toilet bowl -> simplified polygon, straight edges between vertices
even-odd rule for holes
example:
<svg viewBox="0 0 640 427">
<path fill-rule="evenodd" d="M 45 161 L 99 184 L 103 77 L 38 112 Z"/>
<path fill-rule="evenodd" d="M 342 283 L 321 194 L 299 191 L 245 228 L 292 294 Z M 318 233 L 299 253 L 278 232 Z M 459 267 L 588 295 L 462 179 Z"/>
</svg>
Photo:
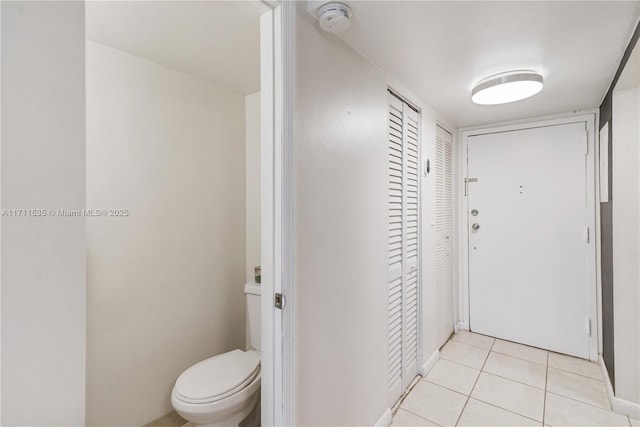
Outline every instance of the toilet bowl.
<svg viewBox="0 0 640 427">
<path fill-rule="evenodd" d="M 172 393 L 171 402 L 178 414 L 198 427 L 229 426 L 238 426 L 254 408 L 260 396 L 260 355 L 254 351 L 233 350 L 198 363 L 187 370 L 177 380 Z"/>
<path fill-rule="evenodd" d="M 260 399 L 261 372 L 260 367 L 260 295 L 261 287 L 253 282 L 244 286 L 247 299 L 247 346 L 251 350 L 245 351 L 237 349 L 209 358 L 194 365 L 182 373 L 176 382 L 171 395 L 171 403 L 178 414 L 198 427 L 236 427 L 251 413 Z"/>
</svg>

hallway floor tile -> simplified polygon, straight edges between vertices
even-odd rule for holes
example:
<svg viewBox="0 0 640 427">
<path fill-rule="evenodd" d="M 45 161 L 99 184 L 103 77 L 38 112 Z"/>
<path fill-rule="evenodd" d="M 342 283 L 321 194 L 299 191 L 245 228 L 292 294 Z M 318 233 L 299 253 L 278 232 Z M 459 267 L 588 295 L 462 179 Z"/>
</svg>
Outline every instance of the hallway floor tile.
<svg viewBox="0 0 640 427">
<path fill-rule="evenodd" d="M 393 425 L 404 426 L 438 426 L 438 425 L 416 415 L 403 409 L 399 409 L 395 416 L 394 415 Z"/>
<path fill-rule="evenodd" d="M 496 340 L 492 350 L 494 352 L 541 364 L 546 365 L 547 363 L 548 351 L 515 343 L 498 339 Z"/>
<path fill-rule="evenodd" d="M 489 373 L 538 388 L 545 390 L 547 368 L 543 365 L 494 352 L 491 352 L 488 357 L 483 370 Z"/>
<path fill-rule="evenodd" d="M 425 380 L 449 389 L 466 395 L 470 394 L 481 371 L 441 358 L 427 376 Z"/>
<path fill-rule="evenodd" d="M 442 348 L 440 356 L 443 359 L 449 360 L 475 369 L 480 369 L 483 365 L 489 353 L 489 349 L 485 349 L 471 345 L 458 342 L 459 341 L 450 341 Z"/>
<path fill-rule="evenodd" d="M 560 395 L 605 409 L 609 409 L 608 397 L 603 382 L 575 374 L 559 370 L 549 367 L 547 377 L 547 391 L 556 394 Z"/>
<path fill-rule="evenodd" d="M 452 340 L 466 344 L 473 345 L 487 350 L 491 349 L 492 346 L 495 340 L 494 338 L 478 334 L 475 334 L 468 331 L 461 331 L 452 337 Z"/>
<path fill-rule="evenodd" d="M 601 367 L 597 363 L 593 363 L 589 361 L 555 353 L 549 353 L 549 367 L 558 369 L 602 381 L 603 380 Z"/>
<path fill-rule="evenodd" d="M 637 426 L 639 422 L 610 410 L 604 382 L 599 364 L 584 360 L 464 331 L 453 337 L 441 350 L 439 360 L 425 378 L 419 381 L 403 400 L 393 420 L 393 426 L 400 427 L 431 425 L 450 426 L 573 426 L 592 427 Z"/>
<path fill-rule="evenodd" d="M 506 427 L 521 426 L 540 426 L 540 423 L 528 418 L 521 416 L 517 414 L 483 402 L 472 398 L 470 398 L 458 423 L 459 426 L 467 426 L 471 427 L 478 426 L 502 426 Z"/>
<path fill-rule="evenodd" d="M 453 425 L 459 417 L 467 400 L 467 396 L 450 390 L 426 381 L 419 381 L 404 401 L 401 408 L 421 417 L 440 425 Z"/>
<path fill-rule="evenodd" d="M 472 392 L 471 397 L 516 413 L 541 422 L 543 418 L 544 398 L 544 390 L 514 381 L 490 374 L 482 372 Z"/>
</svg>

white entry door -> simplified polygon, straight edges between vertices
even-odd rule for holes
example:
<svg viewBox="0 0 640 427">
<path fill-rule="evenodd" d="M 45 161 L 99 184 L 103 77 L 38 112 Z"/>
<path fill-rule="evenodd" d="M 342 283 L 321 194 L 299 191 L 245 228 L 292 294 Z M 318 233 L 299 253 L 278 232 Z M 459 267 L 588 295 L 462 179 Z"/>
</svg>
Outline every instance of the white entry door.
<svg viewBox="0 0 640 427">
<path fill-rule="evenodd" d="M 572 123 L 472 136 L 467 137 L 467 208 L 470 329 L 475 332 L 583 358 L 590 358 L 590 311 L 590 256 L 594 256 L 592 238 L 590 206 L 587 181 L 588 157 L 586 122 Z"/>
</svg>

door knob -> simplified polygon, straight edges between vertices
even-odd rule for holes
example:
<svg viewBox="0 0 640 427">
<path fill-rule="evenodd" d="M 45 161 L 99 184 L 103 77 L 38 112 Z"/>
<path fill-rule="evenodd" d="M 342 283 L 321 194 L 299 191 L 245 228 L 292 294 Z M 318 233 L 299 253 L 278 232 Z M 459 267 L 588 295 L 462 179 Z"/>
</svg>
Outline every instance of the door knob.
<svg viewBox="0 0 640 427">
<path fill-rule="evenodd" d="M 480 227 L 481 226 L 477 223 L 475 223 L 472 225 L 472 229 L 475 231 L 477 231 Z"/>
</svg>

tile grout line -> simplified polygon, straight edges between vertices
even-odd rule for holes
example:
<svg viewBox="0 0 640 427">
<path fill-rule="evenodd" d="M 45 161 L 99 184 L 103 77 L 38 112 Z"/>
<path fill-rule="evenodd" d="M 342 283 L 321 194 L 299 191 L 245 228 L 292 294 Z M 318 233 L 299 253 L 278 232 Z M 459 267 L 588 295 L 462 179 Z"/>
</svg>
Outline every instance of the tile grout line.
<svg viewBox="0 0 640 427">
<path fill-rule="evenodd" d="M 560 371 L 566 373 L 578 376 L 595 381 L 605 384 L 603 379 L 598 379 L 581 374 L 564 369 L 560 368 L 554 366 L 549 368 Z"/>
<path fill-rule="evenodd" d="M 460 413 L 458 416 L 454 425 L 456 426 L 458 425 L 463 414 L 474 390 L 480 377 L 482 373 L 487 360 L 490 354 L 495 343 L 496 339 L 494 337 L 494 339 L 489 350 L 486 355 L 482 366 L 474 383 L 473 387 L 472 387 Z"/>
<path fill-rule="evenodd" d="M 541 422 L 540 421 L 530 417 L 521 413 L 516 412 L 513 410 L 505 408 L 493 403 L 488 402 L 477 397 L 473 398 L 473 399 L 477 401 L 493 407 L 501 410 L 507 412 L 520 416 L 520 417 L 528 419 L 537 423 Z"/>
<path fill-rule="evenodd" d="M 578 400 L 574 398 L 559 394 L 555 392 L 550 392 L 550 391 L 546 393 L 566 399 L 579 404 L 585 405 L 598 410 L 608 413 L 608 414 L 621 415 L 627 418 L 629 418 L 627 415 L 619 413 L 614 411 L 610 408 L 606 408 L 582 401 Z M 630 419 L 629 422 L 630 424 Z"/>
<path fill-rule="evenodd" d="M 484 373 L 491 375 L 520 384 L 541 390 L 539 387 L 532 386 L 521 382 L 485 371 L 484 370 L 487 361 L 491 353 L 495 353 L 500 354 L 520 360 L 529 362 L 543 366 L 543 365 L 532 361 L 501 353 L 492 350 L 498 338 L 494 338 L 493 342 L 486 357 L 477 379 L 465 403 L 456 423 L 456 426 L 459 422 L 461 417 L 465 410 L 469 400 L 471 399 L 471 394 L 475 388 L 481 374 Z M 473 398 L 479 401 L 489 405 L 514 414 L 531 420 L 537 422 L 539 421 L 516 412 L 476 398 Z M 543 350 L 546 351 L 547 363 L 544 370 L 548 370 L 548 365 L 549 351 Z M 544 425 L 544 407 L 543 410 L 543 420 L 542 425 Z M 546 396 L 546 390 L 542 391 Z M 546 389 L 546 377 L 545 379 L 545 389 Z"/>
<path fill-rule="evenodd" d="M 434 382 L 429 380 L 424 379 L 423 381 L 427 382 L 428 383 L 439 387 L 455 393 L 459 394 L 463 396 L 468 397 L 468 395 L 462 392 L 452 389 L 448 387 Z"/>
<path fill-rule="evenodd" d="M 418 376 L 417 376 L 413 379 L 408 388 L 401 396 L 398 400 L 392 407 L 391 409 L 393 418 L 400 408 L 402 404 L 410 394 L 415 388 L 421 380 L 424 380 L 424 378 L 420 378 L 419 374 Z"/>
<path fill-rule="evenodd" d="M 526 386 L 535 388 L 541 390 L 545 390 L 545 387 L 536 386 L 511 378 L 488 371 L 484 371 L 485 373 Z M 478 368 L 474 367 L 452 360 L 443 357 L 440 359 L 468 369 L 472 369 L 478 371 Z M 532 362 L 525 359 L 521 359 L 508 355 L 500 353 L 490 350 L 485 361 L 485 365 L 491 353 L 495 353 L 514 358 L 518 360 L 533 363 L 542 366 L 546 366 L 542 364 L 536 362 Z M 464 394 L 456 390 L 451 389 L 447 387 L 429 380 L 425 376 L 424 380 L 428 382 L 458 393 Z M 480 369 L 484 369 L 484 363 L 482 368 Z M 483 348 L 482 348 L 484 350 L 488 350 Z"/>
<path fill-rule="evenodd" d="M 589 363 L 595 363 L 587 360 L 564 354 L 554 352 L 536 347 L 529 346 L 515 342 L 502 340 L 506 342 L 545 352 L 547 360 L 545 365 L 542 363 L 514 355 L 502 352 L 497 350 L 493 350 L 493 343 L 489 351 L 502 355 L 543 366 L 549 367 L 549 357 L 551 353 L 574 358 L 580 361 L 583 361 Z M 604 382 L 604 380 L 561 368 L 553 366 L 552 369 L 553 369 L 587 378 L 595 381 Z M 487 350 L 487 348 L 459 340 L 452 339 L 451 340 L 457 343 L 469 345 L 483 350 Z M 499 338 L 490 337 L 494 339 L 494 343 Z M 464 366 L 472 367 L 471 366 L 460 364 Z M 481 336 L 488 337 L 485 334 Z M 444 359 L 453 362 L 455 362 L 448 359 Z"/>
<path fill-rule="evenodd" d="M 510 341 L 500 340 L 508 343 L 518 345 L 535 350 L 543 351 L 546 353 L 547 361 L 547 367 L 549 364 L 549 356 L 551 353 L 572 358 L 586 363 L 596 363 L 589 360 L 576 357 L 561 353 L 557 353 L 553 351 L 537 347 L 532 347 L 528 345 Z M 541 363 L 536 361 L 512 354 L 506 353 L 493 349 L 493 344 L 491 344 L 491 351 L 502 355 L 512 357 L 516 359 L 541 365 L 544 365 Z M 550 367 L 554 369 L 587 378 L 597 381 L 603 382 L 605 381 L 599 378 L 595 378 L 576 372 L 554 366 Z M 454 339 L 452 337 L 451 341 L 472 346 L 483 350 L 487 350 L 487 348 L 478 345 L 463 341 Z M 490 337 L 487 335 L 480 335 L 486 337 L 493 338 L 494 342 L 501 338 Z"/>
<path fill-rule="evenodd" d="M 462 344 L 468 345 L 479 349 L 486 350 L 505 356 L 511 357 L 519 360 L 537 364 L 543 366 L 543 364 L 532 360 L 523 358 L 515 355 L 501 352 L 493 349 L 494 343 L 499 338 L 493 338 L 494 342 L 489 349 L 473 344 L 457 340 L 452 339 L 451 341 Z M 539 349 L 535 347 L 531 347 L 521 344 L 509 341 L 504 341 L 506 342 L 524 346 L 530 348 L 546 352 L 548 359 L 549 350 Z M 569 370 L 565 372 L 570 372 Z"/>
<path fill-rule="evenodd" d="M 458 344 L 462 344 L 474 347 L 479 349 L 486 350 L 490 350 L 493 346 L 493 342 L 489 348 L 474 344 L 459 340 L 455 340 L 453 337 L 450 341 Z M 497 338 L 493 338 L 495 342 L 496 339 Z"/>
<path fill-rule="evenodd" d="M 543 427 L 545 425 L 546 409 L 547 386 L 548 381 L 549 363 L 549 352 L 547 352 L 547 361 L 545 379 L 544 395 L 543 404 L 543 412 L 542 423 Z"/>
<path fill-rule="evenodd" d="M 452 360 L 441 357 L 440 357 L 439 361 L 442 360 L 464 368 L 471 369 L 478 371 L 479 370 L 477 367 L 473 367 L 468 365 L 466 365 L 457 361 Z"/>
<path fill-rule="evenodd" d="M 508 340 L 481 334 L 471 333 L 474 334 L 479 335 L 484 337 L 491 338 L 495 340 L 500 340 L 500 341 L 528 348 L 529 349 L 538 350 L 547 352 L 551 352 L 548 350 L 541 348 L 519 343 L 514 341 L 510 341 Z M 463 343 L 485 349 L 486 351 L 486 348 L 473 344 L 465 342 L 460 340 L 456 340 L 453 338 L 451 339 L 457 342 Z M 453 337 L 457 336 L 454 333 Z M 568 357 L 572 357 L 574 356 L 570 356 Z M 490 347 L 493 347 L 493 343 L 492 346 Z M 560 354 L 562 353 L 557 353 Z"/>
<path fill-rule="evenodd" d="M 472 369 L 476 370 L 480 370 L 478 368 L 473 366 L 467 365 L 464 364 L 450 359 L 448 359 L 445 357 L 440 356 L 441 361 L 442 360 L 445 360 L 449 362 L 455 363 L 461 366 Z M 488 357 L 489 352 L 486 357 Z"/>
<path fill-rule="evenodd" d="M 433 421 L 423 416 L 409 410 L 405 408 L 398 408 L 398 411 L 401 410 L 405 411 L 417 417 L 439 426 L 441 425 Z"/>
<path fill-rule="evenodd" d="M 599 382 L 604 384 L 604 381 L 602 380 L 587 376 L 563 369 L 549 366 L 549 361 L 548 363 L 549 356 L 551 352 L 547 351 L 547 364 L 545 365 L 544 364 L 525 359 L 519 358 L 515 356 L 503 353 L 500 353 L 496 351 L 491 351 L 492 353 L 501 354 L 499 355 L 510 357 L 518 360 L 535 364 L 541 366 L 545 366 L 548 373 L 549 368 L 555 370 L 565 373 L 578 376 L 586 379 Z M 513 381 L 519 382 L 526 385 L 532 385 L 524 383 L 510 378 L 504 377 L 503 378 L 511 379 Z M 499 376 L 503 376 L 492 373 L 494 375 Z"/>
<path fill-rule="evenodd" d="M 552 367 L 549 364 L 549 359 L 552 352 L 548 350 L 544 350 L 547 354 L 547 361 L 546 365 L 527 359 L 512 355 L 513 354 L 502 353 L 498 351 L 492 350 L 492 352 L 498 354 L 516 359 L 522 361 L 533 363 L 542 366 L 546 366 L 547 370 L 550 368 L 555 370 L 574 375 L 591 380 L 599 382 L 604 384 L 604 380 L 592 377 L 557 367 L 556 366 Z M 573 357 L 572 355 L 567 357 Z M 582 360 L 581 358 L 577 360 Z"/>
<path fill-rule="evenodd" d="M 609 407 L 604 407 L 591 403 L 576 399 L 576 398 L 564 395 L 557 392 L 555 392 L 547 391 L 547 393 L 567 399 L 579 403 L 586 405 L 605 411 L 613 413 L 618 413 L 614 411 Z"/>
<path fill-rule="evenodd" d="M 522 361 L 530 362 L 539 365 L 544 366 L 546 366 L 541 363 L 520 357 L 510 354 L 499 352 L 501 351 L 492 350 L 494 353 L 513 358 Z M 545 350 L 541 350 L 546 352 L 547 354 L 547 360 L 548 358 L 549 351 Z"/>
<path fill-rule="evenodd" d="M 427 379 L 423 379 L 420 381 L 423 381 L 429 384 L 434 385 L 440 388 L 453 392 L 462 396 L 467 396 L 465 393 L 455 390 L 428 380 Z"/>
<path fill-rule="evenodd" d="M 486 401 L 480 398 L 476 397 L 474 399 L 481 402 L 520 416 L 526 418 L 530 419 L 536 422 L 542 422 L 539 420 L 537 420 L 527 415 L 517 412 L 514 410 L 503 407 L 497 404 Z M 490 376 L 492 376 L 521 385 L 535 389 L 539 391 L 543 391 L 543 395 L 546 395 L 545 390 L 538 387 L 533 386 L 505 377 L 500 376 L 490 372 L 484 371 L 480 373 L 484 373 Z M 544 401 L 543 403 L 543 420 L 544 418 Z"/>
<path fill-rule="evenodd" d="M 456 426 L 460 421 L 461 417 L 465 410 L 471 397 L 471 393 L 474 391 L 480 376 L 483 372 L 510 381 L 541 390 L 541 388 L 506 377 L 484 371 L 488 358 L 492 352 L 519 360 L 545 366 L 545 385 L 543 391 L 544 392 L 542 425 L 545 426 L 546 412 L 546 398 L 548 393 L 562 397 L 603 411 L 607 411 L 607 409 L 592 403 L 586 402 L 561 394 L 548 391 L 548 377 L 550 368 L 558 371 L 577 376 L 585 379 L 603 383 L 602 379 L 597 379 L 586 375 L 557 367 L 550 367 L 550 357 L 553 352 L 548 350 L 538 349 L 546 352 L 546 365 L 532 360 L 526 359 L 510 354 L 504 353 L 494 350 L 495 344 L 498 339 L 494 337 L 493 341 L 484 360 L 483 364 L 471 390 L 456 422 Z M 473 398 L 479 401 L 489 405 L 538 422 L 538 421 L 518 413 L 479 399 Z M 462 344 L 487 351 L 487 348 L 476 345 L 451 338 L 450 340 Z M 452 360 L 441 358 L 453 364 L 477 370 L 477 368 Z M 433 384 L 454 392 L 463 394 L 459 392 L 438 384 L 427 381 Z M 628 423 L 631 427 L 631 419 L 627 416 Z M 609 409 L 609 412 L 614 412 Z M 523 344 L 513 343 L 519 345 Z"/>
<path fill-rule="evenodd" d="M 511 378 L 496 374 L 492 372 L 486 371 L 481 371 L 489 375 L 494 376 L 512 382 L 539 390 L 545 391 L 545 388 L 543 388 L 522 382 Z"/>
</svg>

